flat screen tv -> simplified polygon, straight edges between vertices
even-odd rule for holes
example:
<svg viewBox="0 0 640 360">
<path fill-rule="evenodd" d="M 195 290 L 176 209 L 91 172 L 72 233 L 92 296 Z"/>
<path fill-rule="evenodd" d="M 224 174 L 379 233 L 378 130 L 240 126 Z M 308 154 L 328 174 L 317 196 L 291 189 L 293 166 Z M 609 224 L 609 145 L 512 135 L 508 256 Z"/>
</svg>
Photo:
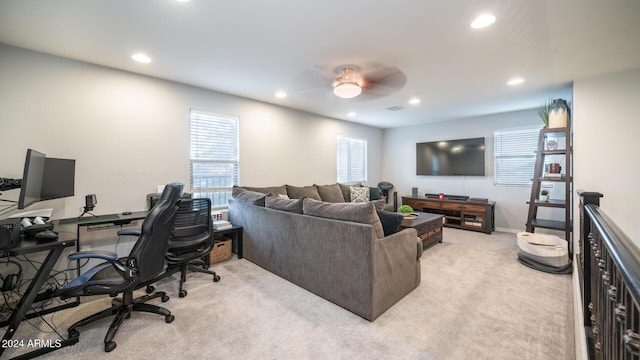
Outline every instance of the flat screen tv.
<svg viewBox="0 0 640 360">
<path fill-rule="evenodd" d="M 449 140 L 444 141 L 424 142 L 416 144 L 416 175 L 443 176 L 485 176 L 485 142 L 483 137 L 476 138 Z"/>
</svg>

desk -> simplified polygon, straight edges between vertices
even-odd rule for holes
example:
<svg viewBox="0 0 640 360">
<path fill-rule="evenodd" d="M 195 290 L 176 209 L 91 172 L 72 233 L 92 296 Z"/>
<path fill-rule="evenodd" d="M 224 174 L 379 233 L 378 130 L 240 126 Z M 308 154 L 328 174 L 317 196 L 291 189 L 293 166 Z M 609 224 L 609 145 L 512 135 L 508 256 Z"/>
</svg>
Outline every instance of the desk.
<svg viewBox="0 0 640 360">
<path fill-rule="evenodd" d="M 8 322 L 8 326 L 2 339 L 2 345 L 8 345 L 18 327 L 24 318 L 28 318 L 27 312 L 31 307 L 39 292 L 65 248 L 75 245 L 77 243 L 75 232 L 72 227 L 68 227 L 64 226 L 56 226 L 54 230 L 59 231 L 59 240 L 46 243 L 39 243 L 34 239 L 24 239 L 15 247 L 9 251 L 8 255 L 12 257 L 43 252 L 47 252 L 46 258 L 38 270 L 23 296 L 18 303 L 17 308 L 12 314 Z M 33 352 L 21 356 L 26 359 L 46 353 L 58 349 L 54 347 L 52 348 L 41 348 Z M 78 339 L 64 339 L 60 347 L 68 346 L 76 343 Z M 60 309 L 56 308 L 50 310 L 35 314 L 30 317 L 46 314 Z M 0 346 L 0 357 L 5 350 L 7 346 Z M 74 307 L 78 303 L 69 305 Z"/>
<path fill-rule="evenodd" d="M 233 226 L 229 229 L 221 230 L 214 230 L 213 234 L 214 236 L 230 235 L 232 239 L 232 252 L 237 254 L 238 259 L 243 259 L 243 227 L 235 225 L 231 225 Z"/>
<path fill-rule="evenodd" d="M 76 234 L 77 238 L 76 251 L 85 251 L 90 249 L 96 251 L 101 250 L 113 252 L 117 252 L 118 256 L 128 256 L 131 249 L 137 238 L 129 236 L 118 239 L 116 232 L 121 229 L 134 230 L 140 230 L 140 222 L 146 217 L 148 212 L 144 211 L 138 211 L 127 215 L 121 214 L 111 214 L 95 216 L 87 216 L 80 218 L 71 218 L 59 220 L 66 226 L 73 226 L 73 230 Z M 80 276 L 82 269 L 89 269 L 104 261 L 99 259 L 88 259 L 83 261 L 83 267 L 78 269 L 78 276 Z"/>
</svg>

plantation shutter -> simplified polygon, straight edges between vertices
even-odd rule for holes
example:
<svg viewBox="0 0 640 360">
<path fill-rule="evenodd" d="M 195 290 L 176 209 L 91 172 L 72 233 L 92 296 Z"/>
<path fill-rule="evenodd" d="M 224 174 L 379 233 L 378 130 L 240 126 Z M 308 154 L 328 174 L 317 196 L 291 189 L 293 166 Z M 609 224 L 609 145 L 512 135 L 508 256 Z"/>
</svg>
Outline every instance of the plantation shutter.
<svg viewBox="0 0 640 360">
<path fill-rule="evenodd" d="M 367 181 L 367 140 L 360 138 L 354 138 L 338 135 L 337 140 L 337 181 L 344 183 L 358 181 Z"/>
</svg>

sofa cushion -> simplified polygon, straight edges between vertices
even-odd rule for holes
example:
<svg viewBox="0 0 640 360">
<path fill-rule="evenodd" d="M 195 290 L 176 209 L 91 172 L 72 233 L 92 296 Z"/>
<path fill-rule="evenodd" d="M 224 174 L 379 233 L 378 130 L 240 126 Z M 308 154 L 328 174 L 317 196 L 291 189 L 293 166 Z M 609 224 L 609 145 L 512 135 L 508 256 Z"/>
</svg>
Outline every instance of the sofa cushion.
<svg viewBox="0 0 640 360">
<path fill-rule="evenodd" d="M 295 213 L 302 214 L 303 212 L 303 201 L 306 197 L 299 199 L 287 199 L 276 196 L 269 196 L 269 195 L 265 197 L 265 207 L 277 210 Z"/>
<path fill-rule="evenodd" d="M 342 191 L 345 202 L 351 202 L 350 188 L 353 186 L 358 186 L 356 187 L 362 186 L 360 182 L 350 182 L 348 183 L 338 183 Z"/>
<path fill-rule="evenodd" d="M 265 194 L 259 192 L 248 190 L 244 188 L 236 186 L 233 186 L 232 191 L 232 197 L 236 200 L 254 205 L 261 206 L 265 206 Z"/>
<path fill-rule="evenodd" d="M 343 198 L 345 199 L 345 202 L 351 202 L 350 191 L 350 189 L 352 185 L 338 183 L 338 184 L 340 187 L 343 194 Z"/>
<path fill-rule="evenodd" d="M 285 185 L 281 185 L 283 186 L 260 187 L 252 187 L 242 186 L 247 190 L 249 190 L 262 193 L 264 194 L 271 193 L 275 195 L 279 194 L 286 195 L 287 195 L 287 190 Z"/>
<path fill-rule="evenodd" d="M 315 185 L 301 187 L 289 185 L 286 185 L 287 194 L 290 199 L 299 199 L 305 196 L 312 199 L 320 201 L 321 198 Z"/>
<path fill-rule="evenodd" d="M 383 228 L 374 206 L 373 203 L 329 203 L 306 198 L 303 202 L 303 213 L 307 215 L 339 220 L 348 221 L 372 225 L 377 237 L 380 238 L 385 237 Z"/>
<path fill-rule="evenodd" d="M 384 231 L 384 236 L 390 235 L 400 231 L 401 224 L 403 219 L 402 215 L 397 213 L 381 210 L 376 210 Z"/>
<path fill-rule="evenodd" d="M 336 184 L 326 185 L 315 185 L 320 196 L 322 201 L 326 202 L 337 203 L 341 203 L 345 201 L 340 185 Z"/>
<path fill-rule="evenodd" d="M 350 192 L 351 202 L 355 203 L 364 202 L 368 202 L 369 200 L 369 188 L 367 187 L 357 187 L 353 186 L 350 188 Z"/>
</svg>

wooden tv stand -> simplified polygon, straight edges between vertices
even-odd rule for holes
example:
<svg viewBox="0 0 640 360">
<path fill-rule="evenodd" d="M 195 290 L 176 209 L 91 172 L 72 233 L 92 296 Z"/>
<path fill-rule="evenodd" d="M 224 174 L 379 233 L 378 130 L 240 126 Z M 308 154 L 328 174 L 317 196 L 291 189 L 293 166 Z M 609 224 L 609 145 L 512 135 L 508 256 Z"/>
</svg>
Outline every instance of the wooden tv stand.
<svg viewBox="0 0 640 360">
<path fill-rule="evenodd" d="M 495 230 L 495 202 L 490 201 L 476 200 L 447 199 L 441 200 L 437 198 L 429 197 L 420 197 L 402 196 L 402 204 L 411 206 L 416 211 L 420 211 L 444 215 L 444 226 L 476 231 L 480 231 L 489 234 Z"/>
</svg>

